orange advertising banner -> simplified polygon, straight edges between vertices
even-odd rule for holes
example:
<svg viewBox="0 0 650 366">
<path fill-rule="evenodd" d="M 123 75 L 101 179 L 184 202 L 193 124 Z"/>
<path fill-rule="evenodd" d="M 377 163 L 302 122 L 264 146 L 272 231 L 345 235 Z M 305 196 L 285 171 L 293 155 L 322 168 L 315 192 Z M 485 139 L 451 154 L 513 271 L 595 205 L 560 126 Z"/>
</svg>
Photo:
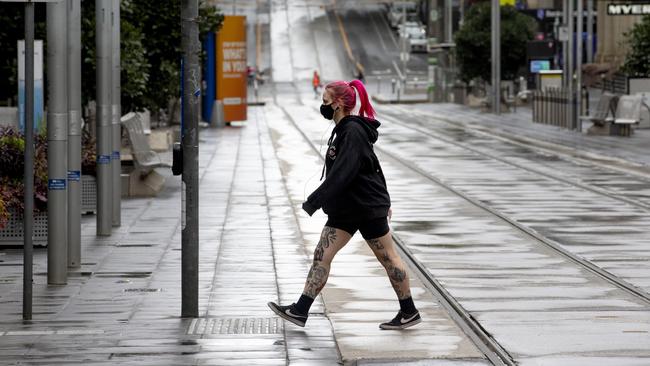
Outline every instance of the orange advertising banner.
<svg viewBox="0 0 650 366">
<path fill-rule="evenodd" d="M 246 16 L 225 16 L 222 27 L 217 34 L 216 52 L 217 54 L 216 70 L 217 80 L 217 99 L 222 101 L 224 108 L 224 119 L 226 122 L 237 121 L 245 121 L 247 118 L 247 62 L 246 27 Z"/>
</svg>

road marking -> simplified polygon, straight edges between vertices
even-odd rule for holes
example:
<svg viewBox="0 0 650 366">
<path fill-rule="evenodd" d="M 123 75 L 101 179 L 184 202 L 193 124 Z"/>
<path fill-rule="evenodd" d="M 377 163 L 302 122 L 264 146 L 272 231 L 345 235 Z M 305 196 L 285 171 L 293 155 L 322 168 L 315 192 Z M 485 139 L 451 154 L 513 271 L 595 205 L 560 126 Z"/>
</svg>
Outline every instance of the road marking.
<svg viewBox="0 0 650 366">
<path fill-rule="evenodd" d="M 380 18 L 385 25 L 388 30 L 389 28 L 389 32 L 390 37 L 393 41 L 394 44 L 397 49 L 399 49 L 399 46 L 397 41 L 392 31 L 392 28 L 388 23 L 385 18 L 380 16 Z"/>
<path fill-rule="evenodd" d="M 370 17 L 374 28 L 378 36 L 383 49 L 384 49 L 385 52 L 389 52 L 387 47 L 384 41 L 378 26 L 375 19 L 374 14 Z"/>
<path fill-rule="evenodd" d="M 354 58 L 348 39 L 345 29 L 338 13 L 336 10 L 336 0 L 333 0 L 334 7 L 333 11 L 338 23 L 339 29 L 344 44 L 344 48 L 347 50 L 348 57 L 353 64 L 359 69 L 363 71 L 365 68 L 361 63 Z"/>
<path fill-rule="evenodd" d="M 393 58 L 392 63 L 400 79 L 403 79 L 403 77 L 400 69 L 395 60 Z"/>
</svg>

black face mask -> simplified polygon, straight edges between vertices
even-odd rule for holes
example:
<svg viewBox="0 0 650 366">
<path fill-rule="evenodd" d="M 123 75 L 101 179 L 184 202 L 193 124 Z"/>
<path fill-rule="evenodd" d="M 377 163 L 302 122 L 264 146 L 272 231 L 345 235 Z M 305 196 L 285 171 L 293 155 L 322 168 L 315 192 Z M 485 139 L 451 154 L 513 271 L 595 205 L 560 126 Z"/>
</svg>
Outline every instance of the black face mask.
<svg viewBox="0 0 650 366">
<path fill-rule="evenodd" d="M 320 107 L 320 111 L 323 117 L 328 120 L 332 120 L 334 115 L 335 111 L 331 105 L 331 103 L 327 105 L 323 104 Z"/>
</svg>

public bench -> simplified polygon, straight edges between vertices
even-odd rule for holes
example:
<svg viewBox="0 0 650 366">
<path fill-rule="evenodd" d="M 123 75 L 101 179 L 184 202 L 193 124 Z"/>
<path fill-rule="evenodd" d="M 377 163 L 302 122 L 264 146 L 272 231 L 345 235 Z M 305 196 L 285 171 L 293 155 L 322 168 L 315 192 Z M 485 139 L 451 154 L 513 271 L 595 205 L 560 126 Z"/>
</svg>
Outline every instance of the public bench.
<svg viewBox="0 0 650 366">
<path fill-rule="evenodd" d="M 162 161 L 159 154 L 154 151 L 150 146 L 149 142 L 144 130 L 140 116 L 138 114 L 131 112 L 121 118 L 121 124 L 125 127 L 131 147 L 134 165 L 137 171 L 143 176 L 148 174 L 156 168 L 166 167 L 167 168 L 171 167 L 171 165 Z"/>
<path fill-rule="evenodd" d="M 620 136 L 630 136 L 632 132 L 631 125 L 640 123 L 641 117 L 642 97 L 635 95 L 626 95 L 619 98 L 613 123 L 618 127 Z"/>
<path fill-rule="evenodd" d="M 613 121 L 613 116 L 615 115 L 616 105 L 618 101 L 618 97 L 616 95 L 606 92 L 602 94 L 596 109 L 592 115 L 580 116 L 580 120 L 586 120 L 591 122 L 595 125 L 600 126 L 604 126 L 609 123 Z"/>
<path fill-rule="evenodd" d="M 128 139 L 131 147 L 134 170 L 129 174 L 128 185 L 128 196 L 154 196 L 162 190 L 165 181 L 164 177 L 154 171 L 157 168 L 171 168 L 170 164 L 163 161 L 158 153 L 151 148 L 143 127 L 142 120 L 138 114 L 132 112 L 125 115 L 121 118 L 121 123 L 127 132 Z"/>
</svg>

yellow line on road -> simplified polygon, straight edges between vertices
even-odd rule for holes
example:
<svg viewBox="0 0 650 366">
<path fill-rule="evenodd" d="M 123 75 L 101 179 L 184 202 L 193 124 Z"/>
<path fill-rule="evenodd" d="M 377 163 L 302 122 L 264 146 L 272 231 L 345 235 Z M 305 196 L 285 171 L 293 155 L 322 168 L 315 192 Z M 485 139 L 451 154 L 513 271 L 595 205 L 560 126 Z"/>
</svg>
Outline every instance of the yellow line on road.
<svg viewBox="0 0 650 366">
<path fill-rule="evenodd" d="M 347 34 L 342 21 L 336 9 L 337 9 L 336 0 L 333 0 L 333 11 L 338 23 L 339 29 L 342 39 L 344 47 L 347 51 L 348 57 L 350 60 L 359 70 L 364 71 L 363 65 L 355 59 L 352 52 L 347 35 Z"/>
</svg>

